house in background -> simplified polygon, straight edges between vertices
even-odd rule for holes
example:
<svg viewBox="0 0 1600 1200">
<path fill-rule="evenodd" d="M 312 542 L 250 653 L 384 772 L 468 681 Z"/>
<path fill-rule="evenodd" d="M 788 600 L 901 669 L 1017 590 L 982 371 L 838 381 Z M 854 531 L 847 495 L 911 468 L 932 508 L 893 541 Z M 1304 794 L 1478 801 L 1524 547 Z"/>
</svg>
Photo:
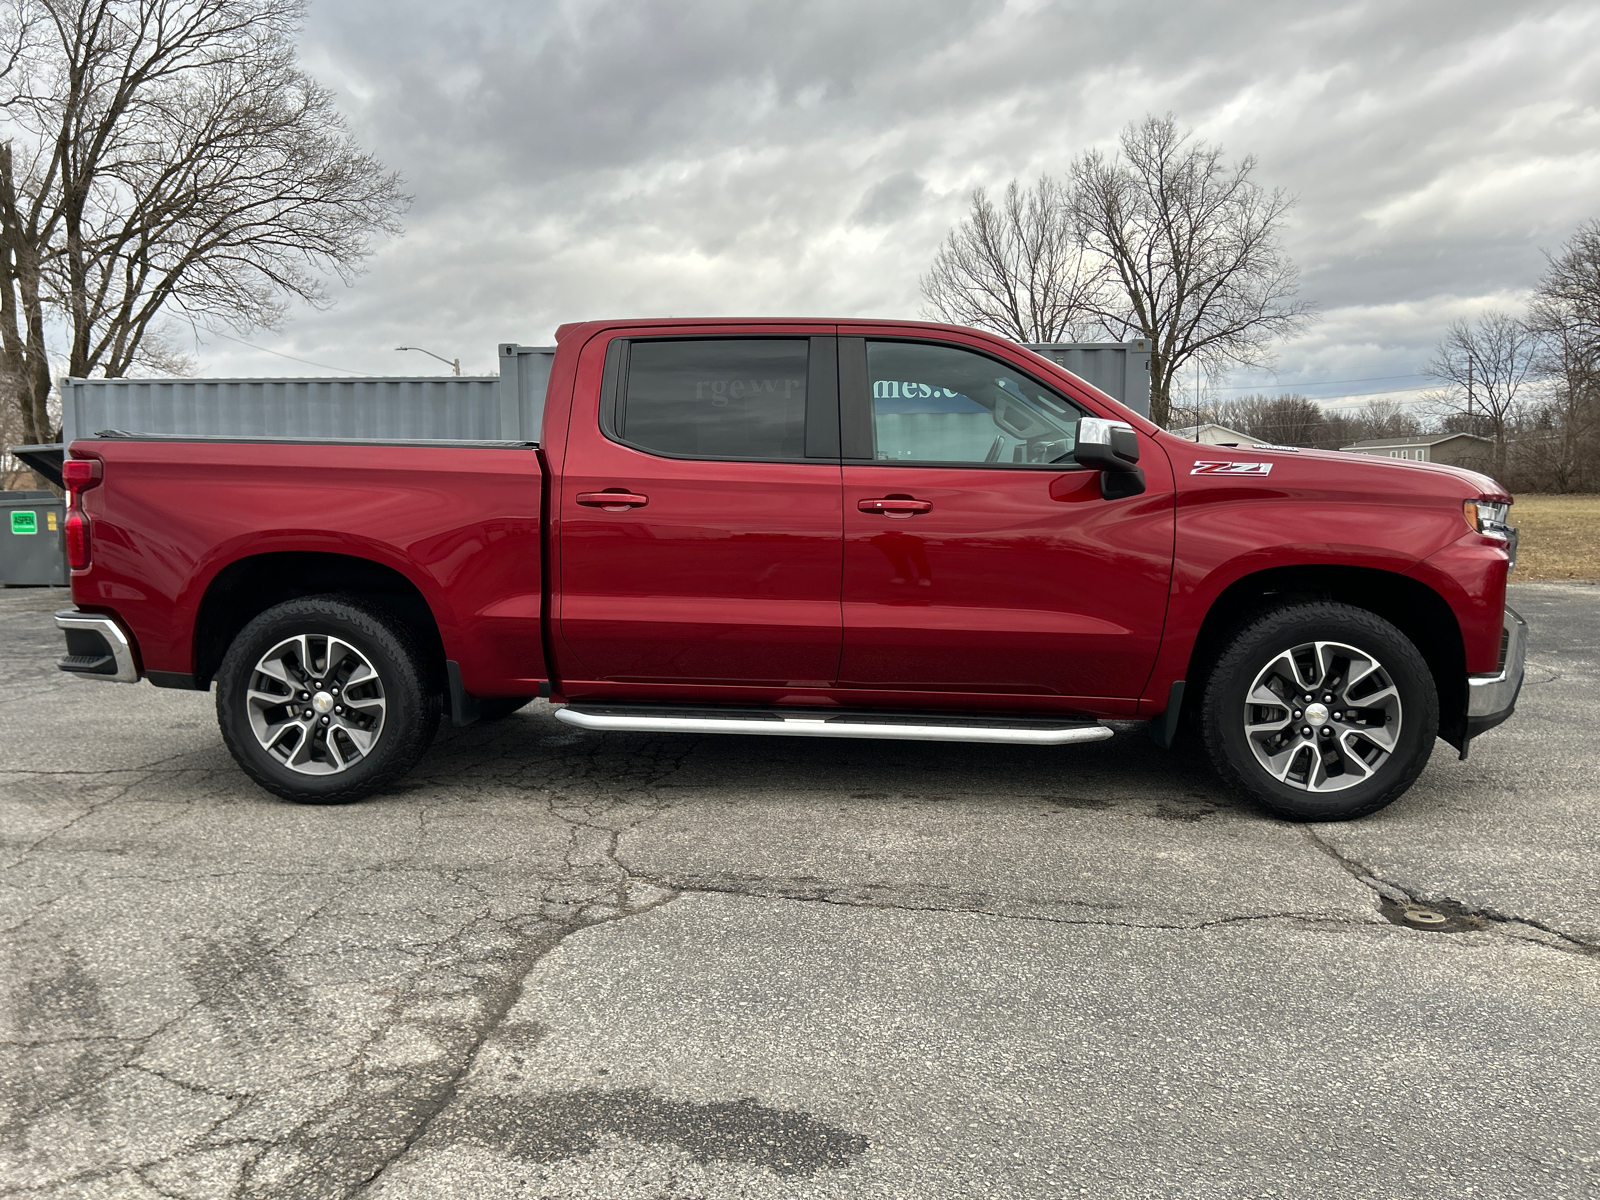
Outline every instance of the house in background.
<svg viewBox="0 0 1600 1200">
<path fill-rule="evenodd" d="M 1207 445 L 1225 445 L 1229 444 L 1248 445 L 1260 441 L 1248 434 L 1214 423 L 1208 423 L 1175 429 L 1168 431 L 1181 438 Z"/>
<path fill-rule="evenodd" d="M 1342 447 L 1341 451 L 1482 469 L 1489 460 L 1492 439 L 1465 433 L 1438 433 L 1399 437 L 1367 439 Z"/>
</svg>

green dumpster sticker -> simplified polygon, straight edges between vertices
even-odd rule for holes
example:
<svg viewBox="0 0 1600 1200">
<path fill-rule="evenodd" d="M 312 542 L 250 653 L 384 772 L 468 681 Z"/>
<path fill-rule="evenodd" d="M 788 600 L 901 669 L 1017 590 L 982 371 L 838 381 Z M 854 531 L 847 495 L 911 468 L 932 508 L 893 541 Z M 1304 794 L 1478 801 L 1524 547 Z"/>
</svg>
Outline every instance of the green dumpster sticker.
<svg viewBox="0 0 1600 1200">
<path fill-rule="evenodd" d="M 13 510 L 10 515 L 11 533 L 15 535 L 33 535 L 37 533 L 37 514 L 33 511 Z"/>
</svg>

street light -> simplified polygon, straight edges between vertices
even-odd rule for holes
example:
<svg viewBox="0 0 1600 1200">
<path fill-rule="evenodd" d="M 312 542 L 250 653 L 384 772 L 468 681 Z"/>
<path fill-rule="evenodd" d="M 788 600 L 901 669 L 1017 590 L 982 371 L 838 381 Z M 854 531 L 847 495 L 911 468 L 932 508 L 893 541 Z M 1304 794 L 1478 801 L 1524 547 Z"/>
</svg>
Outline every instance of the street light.
<svg viewBox="0 0 1600 1200">
<path fill-rule="evenodd" d="M 459 359 L 450 360 L 419 347 L 412 347 L 402 346 L 394 348 L 398 351 L 417 351 L 428 355 L 440 361 L 452 366 L 454 375 L 459 377 L 461 373 Z"/>
</svg>

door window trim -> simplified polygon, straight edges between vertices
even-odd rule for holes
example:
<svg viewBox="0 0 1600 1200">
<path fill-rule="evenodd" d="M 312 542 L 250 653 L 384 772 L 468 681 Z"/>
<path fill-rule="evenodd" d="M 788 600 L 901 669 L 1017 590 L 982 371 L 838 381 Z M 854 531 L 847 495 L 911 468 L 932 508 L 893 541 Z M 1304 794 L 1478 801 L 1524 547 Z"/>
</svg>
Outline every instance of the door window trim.
<svg viewBox="0 0 1600 1200">
<path fill-rule="evenodd" d="M 1090 469 L 1072 461 L 1051 464 L 960 462 L 936 460 L 876 459 L 875 452 L 876 441 L 866 342 L 891 342 L 921 344 L 963 351 L 992 360 L 1026 379 L 1084 417 L 1096 415 L 1075 400 L 1063 395 L 1058 388 L 1041 380 L 1034 373 L 983 349 L 930 337 L 864 335 L 838 338 L 839 405 L 841 437 L 840 456 L 845 466 L 941 468 L 966 470 L 1043 471 L 1058 473 Z"/>
<path fill-rule="evenodd" d="M 599 408 L 599 424 L 602 435 L 611 442 L 654 457 L 680 461 L 711 461 L 838 464 L 841 437 L 838 339 L 834 335 L 780 334 L 691 334 L 612 338 L 606 347 Z M 677 454 L 633 442 L 618 433 L 619 415 L 624 426 L 631 345 L 641 342 L 689 342 L 693 341 L 807 341 L 807 380 L 803 434 L 805 454 L 797 457 L 704 455 Z"/>
</svg>

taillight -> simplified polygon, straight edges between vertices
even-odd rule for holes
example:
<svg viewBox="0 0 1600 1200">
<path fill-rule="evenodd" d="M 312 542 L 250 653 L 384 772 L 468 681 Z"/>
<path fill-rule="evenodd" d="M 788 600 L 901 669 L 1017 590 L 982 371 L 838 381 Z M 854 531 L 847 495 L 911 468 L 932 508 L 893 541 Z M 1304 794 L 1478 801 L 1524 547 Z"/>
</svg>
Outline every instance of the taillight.
<svg viewBox="0 0 1600 1200">
<path fill-rule="evenodd" d="M 64 525 L 64 534 L 69 565 L 72 570 L 82 570 L 88 568 L 90 560 L 90 537 L 89 520 L 80 509 L 73 507 L 68 510 Z"/>
<path fill-rule="evenodd" d="M 76 493 L 94 486 L 102 479 L 103 463 L 97 459 L 74 459 L 66 459 L 62 465 L 62 477 L 65 488 L 70 492 Z"/>
<path fill-rule="evenodd" d="M 80 500 L 82 492 L 97 485 L 103 479 L 103 463 L 98 459 L 67 458 L 62 465 L 62 481 L 68 493 L 68 509 L 64 526 L 64 534 L 70 570 L 85 570 L 90 564 L 90 522 L 82 510 Z"/>
</svg>

